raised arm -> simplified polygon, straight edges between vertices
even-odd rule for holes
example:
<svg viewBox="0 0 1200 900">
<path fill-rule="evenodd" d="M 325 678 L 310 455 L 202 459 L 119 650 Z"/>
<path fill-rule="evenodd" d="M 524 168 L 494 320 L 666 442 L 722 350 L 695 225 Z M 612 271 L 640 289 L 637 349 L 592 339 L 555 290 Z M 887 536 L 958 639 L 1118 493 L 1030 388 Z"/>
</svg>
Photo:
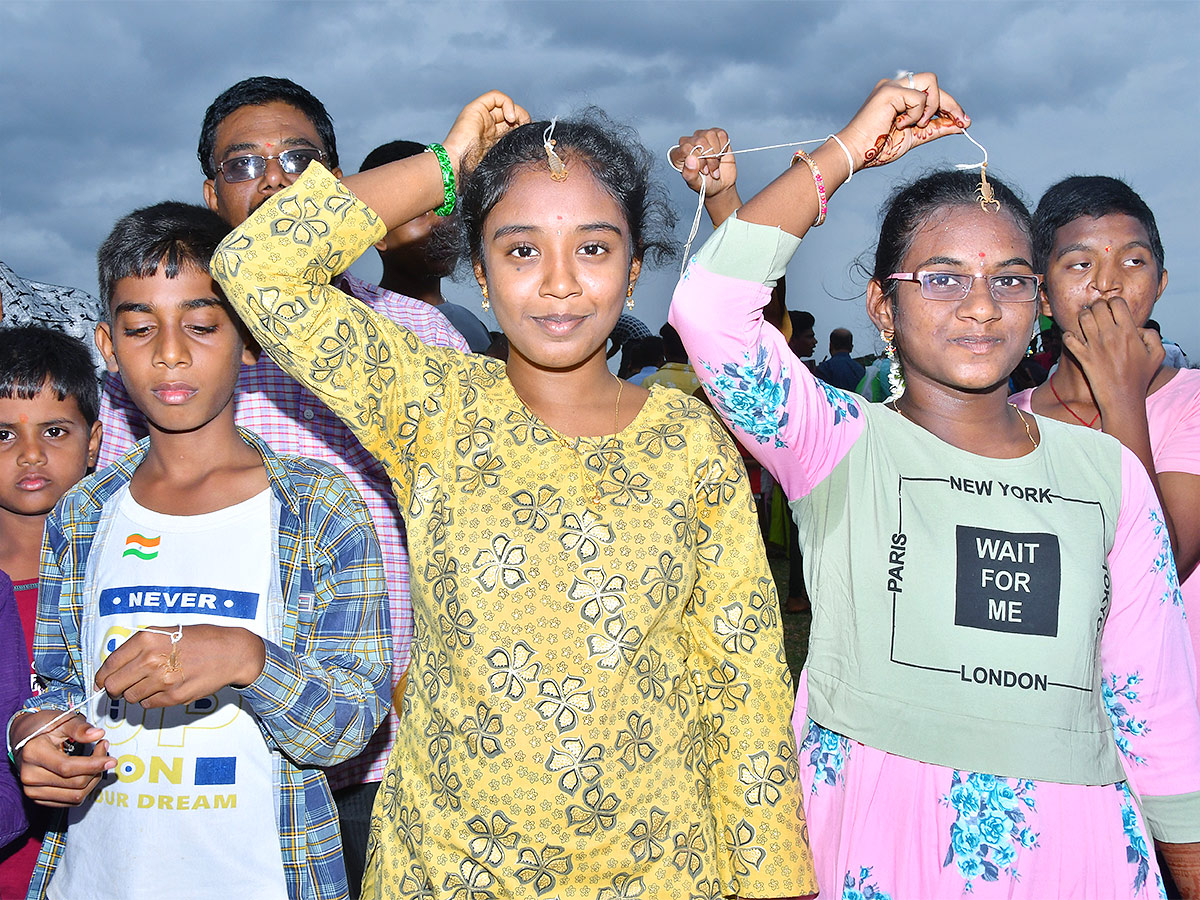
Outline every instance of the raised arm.
<svg viewBox="0 0 1200 900">
<path fill-rule="evenodd" d="M 928 73 L 915 76 L 913 87 L 882 80 L 849 124 L 839 134 L 840 143 L 831 139 L 812 154 L 811 162 L 796 164 L 724 222 L 691 262 L 676 291 L 669 318 L 680 334 L 714 404 L 748 449 L 771 471 L 791 499 L 802 495 L 829 473 L 861 433 L 864 421 L 858 398 L 818 382 L 791 352 L 779 331 L 763 322 L 762 311 L 801 238 L 822 214 L 822 203 L 851 175 L 850 160 L 857 169 L 892 162 L 914 146 L 960 130 L 967 120 L 955 100 L 938 89 L 936 78 Z M 685 179 L 724 170 L 726 159 L 705 159 L 693 149 L 720 138 L 719 134 L 701 132 L 680 142 Z M 698 162 L 692 169 L 687 158 Z"/>
<path fill-rule="evenodd" d="M 285 371 L 312 391 L 349 426 L 367 450 L 385 463 L 400 495 L 410 482 L 405 447 L 415 436 L 417 421 L 432 394 L 446 388 L 445 352 L 425 347 L 411 333 L 332 287 L 329 283 L 389 229 L 443 204 L 443 172 L 437 154 L 424 153 L 339 181 L 315 163 L 291 187 L 275 196 L 225 239 L 212 262 L 212 274 L 259 343 Z M 446 140 L 445 149 L 453 168 L 465 165 L 527 114 L 504 95 L 494 92 L 475 100 L 462 111 Z"/>
</svg>

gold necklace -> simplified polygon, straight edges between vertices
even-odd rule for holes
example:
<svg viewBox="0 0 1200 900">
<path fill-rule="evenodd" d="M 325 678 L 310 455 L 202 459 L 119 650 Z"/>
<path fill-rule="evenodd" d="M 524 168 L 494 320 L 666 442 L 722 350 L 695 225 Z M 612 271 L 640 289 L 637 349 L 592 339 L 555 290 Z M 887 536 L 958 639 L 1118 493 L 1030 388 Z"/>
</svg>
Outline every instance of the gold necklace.
<svg viewBox="0 0 1200 900">
<path fill-rule="evenodd" d="M 610 454 L 602 454 L 604 465 L 599 481 L 593 479 L 590 471 L 577 447 L 581 438 L 577 437 L 574 443 L 554 430 L 555 438 L 563 447 L 573 452 L 579 460 L 585 475 L 593 490 L 591 503 L 599 503 L 602 494 L 600 484 L 608 474 L 610 462 Z M 614 374 L 618 387 L 614 413 L 613 435 L 604 443 L 605 449 L 615 442 L 619 429 L 619 412 L 624 382 Z"/>
<path fill-rule="evenodd" d="M 1007 404 L 1014 409 L 1018 414 L 1025 429 L 1026 433 L 1030 440 L 1034 450 L 1038 449 L 1039 445 L 1039 441 L 1033 437 L 1029 422 L 1024 415 L 1020 408 L 1011 403 Z M 895 400 L 890 400 L 884 405 L 890 405 L 893 410 L 897 412 L 905 419 L 916 424 L 911 418 L 904 414 L 897 404 Z"/>
</svg>

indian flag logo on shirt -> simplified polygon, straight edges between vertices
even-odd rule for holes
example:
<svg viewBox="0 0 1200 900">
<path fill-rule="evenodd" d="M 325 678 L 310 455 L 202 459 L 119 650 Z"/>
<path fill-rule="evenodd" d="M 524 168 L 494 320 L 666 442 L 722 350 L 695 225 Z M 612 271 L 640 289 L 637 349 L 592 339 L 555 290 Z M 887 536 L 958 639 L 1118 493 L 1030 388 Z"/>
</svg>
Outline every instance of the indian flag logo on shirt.
<svg viewBox="0 0 1200 900">
<path fill-rule="evenodd" d="M 149 537 L 135 533 L 128 536 L 125 541 L 126 547 L 121 557 L 134 556 L 143 560 L 151 560 L 158 556 L 158 548 L 162 537 Z"/>
</svg>

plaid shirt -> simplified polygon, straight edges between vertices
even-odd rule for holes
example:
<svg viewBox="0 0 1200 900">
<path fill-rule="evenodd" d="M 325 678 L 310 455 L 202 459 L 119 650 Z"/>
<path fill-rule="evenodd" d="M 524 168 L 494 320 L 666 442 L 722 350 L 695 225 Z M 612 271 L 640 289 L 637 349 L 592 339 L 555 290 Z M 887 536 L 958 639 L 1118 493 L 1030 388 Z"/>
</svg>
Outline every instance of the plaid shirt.
<svg viewBox="0 0 1200 900">
<path fill-rule="evenodd" d="M 274 498 L 281 596 L 269 597 L 266 659 L 262 675 L 239 692 L 254 713 L 276 763 L 276 818 L 290 900 L 337 900 L 348 895 L 337 815 L 323 769 L 360 751 L 387 711 L 390 700 L 389 666 L 392 656 L 383 570 L 368 512 L 348 481 L 329 466 L 310 460 L 276 456 L 256 435 L 243 431 L 243 439 L 261 452 Z M 95 674 L 94 655 L 82 645 L 81 634 L 97 610 L 84 608 L 91 589 L 86 577 L 90 552 L 103 541 L 116 514 L 116 505 L 104 505 L 129 482 L 148 449 L 146 440 L 114 465 L 87 478 L 66 493 L 47 520 L 41 559 L 39 608 L 35 641 L 35 664 L 47 690 L 26 703 L 27 709 L 64 708 L 83 700 Z M 28 896 L 41 899 L 66 844 L 68 830 L 47 831 Z M 219 848 L 220 835 L 214 835 L 213 853 L 236 852 L 236 848 Z"/>
<path fill-rule="evenodd" d="M 404 525 L 384 467 L 363 448 L 348 428 L 314 395 L 287 375 L 264 353 L 255 366 L 243 366 L 235 396 L 235 418 L 238 424 L 262 436 L 276 453 L 306 456 L 331 463 L 350 479 L 366 502 L 376 526 L 388 581 L 394 649 L 393 688 L 407 669 L 412 632 L 408 558 Z M 469 351 L 467 342 L 435 307 L 344 274 L 336 281 L 336 286 L 414 333 L 424 343 Z M 106 376 L 101 396 L 100 419 L 105 430 L 97 467 L 110 465 L 147 433 L 144 418 L 128 397 L 118 374 Z M 333 789 L 355 784 L 381 781 L 396 731 L 397 715 L 389 715 L 363 753 L 328 773 Z"/>
</svg>

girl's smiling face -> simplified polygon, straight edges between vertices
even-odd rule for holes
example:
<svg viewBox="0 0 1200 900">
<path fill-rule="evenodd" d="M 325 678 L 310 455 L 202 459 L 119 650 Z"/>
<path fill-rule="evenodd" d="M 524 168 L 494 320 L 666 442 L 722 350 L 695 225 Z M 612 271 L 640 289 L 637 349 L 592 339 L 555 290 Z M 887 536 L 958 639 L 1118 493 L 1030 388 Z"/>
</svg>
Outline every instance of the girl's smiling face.
<svg viewBox="0 0 1200 900">
<path fill-rule="evenodd" d="M 544 370 L 572 370 L 598 357 L 603 361 L 608 341 L 628 292 L 640 272 L 640 260 L 632 259 L 630 229 L 620 206 L 583 165 L 568 160 L 568 177 L 560 183 L 552 180 L 546 165 L 525 167 L 514 174 L 505 196 L 493 206 L 483 223 L 481 258 L 475 266 L 477 280 L 486 287 L 495 316 L 510 345 L 510 359 Z"/>
<path fill-rule="evenodd" d="M 956 302 L 925 299 L 919 283 L 898 282 L 894 305 L 876 281 L 868 287 L 868 310 L 876 326 L 894 332 L 908 386 L 924 384 L 953 392 L 982 393 L 1004 385 L 1028 347 L 1037 313 L 1038 302 L 998 302 L 990 294 L 985 276 L 1009 274 L 1033 275 L 1031 240 L 1010 215 L 973 206 L 956 206 L 936 211 L 918 228 L 904 257 L 902 272 L 937 271 L 977 276 L 966 299 Z"/>
</svg>

